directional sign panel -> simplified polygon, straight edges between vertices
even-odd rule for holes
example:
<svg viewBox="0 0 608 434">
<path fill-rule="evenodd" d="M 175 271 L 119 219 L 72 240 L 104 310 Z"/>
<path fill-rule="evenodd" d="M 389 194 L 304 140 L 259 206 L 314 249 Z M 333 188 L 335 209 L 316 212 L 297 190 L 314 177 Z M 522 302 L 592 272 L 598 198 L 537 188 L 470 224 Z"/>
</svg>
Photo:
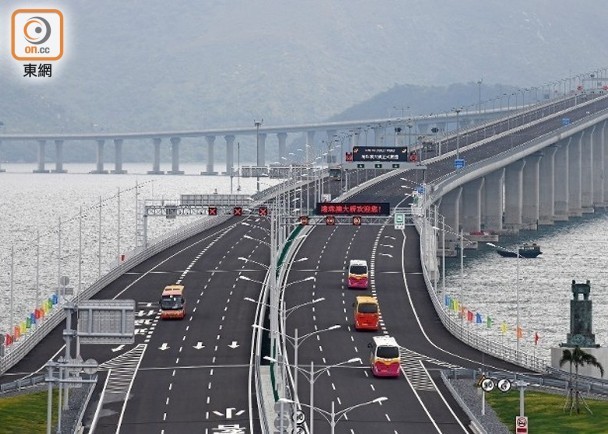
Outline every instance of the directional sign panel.
<svg viewBox="0 0 608 434">
<path fill-rule="evenodd" d="M 395 213 L 394 216 L 394 228 L 397 230 L 401 230 L 405 229 L 405 214 L 403 213 Z"/>
<path fill-rule="evenodd" d="M 408 147 L 364 147 L 354 146 L 352 154 L 352 161 L 357 162 L 375 161 L 376 162 L 405 162 L 409 161 Z"/>
<path fill-rule="evenodd" d="M 368 203 L 362 203 L 345 202 L 341 203 L 316 203 L 316 213 L 319 215 L 390 215 L 390 203 L 386 202 Z"/>
<path fill-rule="evenodd" d="M 463 159 L 455 159 L 454 162 L 454 166 L 456 169 L 460 169 L 465 167 L 465 160 Z"/>
<path fill-rule="evenodd" d="M 135 319 L 135 307 L 136 305 L 134 300 L 90 300 L 79 302 L 77 309 L 78 311 L 78 325 L 77 334 L 82 344 L 129 344 L 134 343 Z"/>
</svg>

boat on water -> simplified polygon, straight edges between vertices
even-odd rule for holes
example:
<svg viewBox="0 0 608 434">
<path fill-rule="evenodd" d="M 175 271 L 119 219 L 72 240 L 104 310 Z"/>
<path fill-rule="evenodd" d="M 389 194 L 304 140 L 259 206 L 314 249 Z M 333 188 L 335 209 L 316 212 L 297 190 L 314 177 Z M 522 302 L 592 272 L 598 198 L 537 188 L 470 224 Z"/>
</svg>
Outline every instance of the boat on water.
<svg viewBox="0 0 608 434">
<path fill-rule="evenodd" d="M 535 243 L 529 244 L 527 243 L 519 248 L 519 256 L 525 258 L 535 258 L 543 252 L 540 249 L 540 245 Z M 518 252 L 510 250 L 500 247 L 499 246 L 496 250 L 498 254 L 504 257 L 518 257 Z"/>
</svg>

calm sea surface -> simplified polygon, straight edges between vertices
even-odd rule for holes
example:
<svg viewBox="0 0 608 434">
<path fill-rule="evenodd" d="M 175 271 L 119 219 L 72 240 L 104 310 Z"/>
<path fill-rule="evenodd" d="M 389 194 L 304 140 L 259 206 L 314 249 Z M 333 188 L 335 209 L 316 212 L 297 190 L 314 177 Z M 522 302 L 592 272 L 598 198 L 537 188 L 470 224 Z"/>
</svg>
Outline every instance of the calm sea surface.
<svg viewBox="0 0 608 434">
<path fill-rule="evenodd" d="M 125 164 L 127 175 L 95 175 L 87 173 L 94 168 L 92 164 L 75 165 L 65 164 L 68 174 L 33 174 L 34 164 L 2 164 L 5 173 L 0 173 L 0 291 L 4 295 L 0 299 L 0 331 L 6 331 L 12 318 L 13 324 L 20 322 L 43 299 L 56 290 L 60 276 L 68 276 L 75 291 L 86 288 L 109 269 L 120 254 L 127 254 L 135 245 L 135 185 L 139 185 L 139 199 L 178 199 L 180 194 L 230 193 L 231 182 L 228 176 L 199 176 L 206 166 L 181 164 L 184 176 L 147 175 L 150 164 Z M 460 286 L 460 258 L 446 258 L 446 292 L 459 299 L 468 309 L 483 314 L 484 324 L 468 324 L 471 329 L 507 344 L 514 344 L 519 295 L 519 319 L 524 332 L 522 350 L 549 359 L 549 349 L 565 341 L 569 330 L 571 281 L 590 281 L 594 316 L 593 329 L 600 346 L 608 345 L 608 271 L 605 248 L 608 244 L 608 214 L 601 212 L 542 228 L 538 231 L 524 231 L 517 237 L 502 237 L 498 244 L 511 249 L 519 243 L 531 241 L 541 244 L 543 254 L 535 259 L 519 259 L 519 281 L 516 258 L 501 258 L 491 247 L 480 244 L 479 250 L 465 250 L 463 286 Z M 148 237 L 152 239 L 177 226 L 190 223 L 193 218 L 185 217 L 180 219 L 150 218 Z M 240 178 L 241 193 L 250 194 L 256 191 L 256 178 Z M 493 325 L 488 329 L 484 321 L 488 314 L 493 320 Z M 235 194 L 239 180 L 233 177 L 232 188 Z M 503 334 L 500 327 L 504 321 L 509 329 Z M 534 345 L 534 333 L 539 333 L 538 346 Z M 83 263 L 78 268 L 78 257 Z"/>
</svg>

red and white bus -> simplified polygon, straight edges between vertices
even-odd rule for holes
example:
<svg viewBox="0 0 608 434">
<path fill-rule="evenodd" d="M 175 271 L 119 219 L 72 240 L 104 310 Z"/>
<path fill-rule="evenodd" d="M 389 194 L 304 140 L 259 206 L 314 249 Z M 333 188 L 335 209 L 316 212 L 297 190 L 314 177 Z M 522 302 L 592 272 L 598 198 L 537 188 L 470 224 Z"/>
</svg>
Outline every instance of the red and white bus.
<svg viewBox="0 0 608 434">
<path fill-rule="evenodd" d="M 348 288 L 367 289 L 368 287 L 368 266 L 366 260 L 351 260 L 349 264 L 348 270 L 347 283 Z"/>
</svg>

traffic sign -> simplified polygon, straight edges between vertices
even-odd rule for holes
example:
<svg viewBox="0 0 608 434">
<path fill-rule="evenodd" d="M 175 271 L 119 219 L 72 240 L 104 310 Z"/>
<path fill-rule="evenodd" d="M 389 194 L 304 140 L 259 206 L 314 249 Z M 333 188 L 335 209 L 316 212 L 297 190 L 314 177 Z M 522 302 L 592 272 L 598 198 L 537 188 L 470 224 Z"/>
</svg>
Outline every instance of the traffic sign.
<svg viewBox="0 0 608 434">
<path fill-rule="evenodd" d="M 218 211 L 217 207 L 208 207 L 208 215 L 212 216 L 216 216 L 218 215 Z"/>
<path fill-rule="evenodd" d="M 238 206 L 233 208 L 233 215 L 236 216 L 241 216 L 243 215 L 243 211 L 242 207 L 238 207 Z"/>
<path fill-rule="evenodd" d="M 508 379 L 502 378 L 504 379 L 499 380 L 497 384 L 498 389 L 505 393 L 509 391 L 511 388 L 511 381 Z"/>
<path fill-rule="evenodd" d="M 309 217 L 307 215 L 303 215 L 299 217 L 299 221 L 302 226 L 308 225 L 309 223 Z"/>
<path fill-rule="evenodd" d="M 360 226 L 362 221 L 360 216 L 353 216 L 352 221 L 353 225 L 358 226 Z"/>
<path fill-rule="evenodd" d="M 405 214 L 403 213 L 395 213 L 394 216 L 394 227 L 396 230 L 400 230 L 405 229 Z"/>
<path fill-rule="evenodd" d="M 358 162 L 373 161 L 380 162 L 384 161 L 389 162 L 407 162 L 409 154 L 407 147 L 378 147 L 380 146 L 365 147 L 355 146 L 352 153 L 353 161 Z"/>
<path fill-rule="evenodd" d="M 465 160 L 463 159 L 455 159 L 454 162 L 454 166 L 456 169 L 460 169 L 465 167 Z"/>
<path fill-rule="evenodd" d="M 325 219 L 326 225 L 335 225 L 335 217 L 330 215 L 328 216 L 326 216 Z"/>
<path fill-rule="evenodd" d="M 486 392 L 490 392 L 494 389 L 495 385 L 494 381 L 492 379 L 488 378 L 484 378 L 481 383 L 481 388 Z"/>
<path fill-rule="evenodd" d="M 562 125 L 565 126 L 570 124 L 570 118 L 565 117 L 563 118 L 562 119 Z"/>
<path fill-rule="evenodd" d="M 514 431 L 518 434 L 528 434 L 528 418 L 525 416 L 516 416 L 515 424 L 516 426 L 516 431 Z"/>
<path fill-rule="evenodd" d="M 294 421 L 298 424 L 300 424 L 304 422 L 305 420 L 305 415 L 303 411 L 299 410 L 294 414 Z"/>
<path fill-rule="evenodd" d="M 382 164 L 380 163 L 375 163 L 374 166 L 375 169 L 380 169 L 382 168 Z"/>
<path fill-rule="evenodd" d="M 268 216 L 268 208 L 264 206 L 260 206 L 258 209 L 258 212 L 259 216 Z"/>
<path fill-rule="evenodd" d="M 423 185 L 419 185 L 421 186 L 417 186 L 416 190 L 418 194 L 424 194 L 425 192 L 425 186 Z"/>
</svg>

